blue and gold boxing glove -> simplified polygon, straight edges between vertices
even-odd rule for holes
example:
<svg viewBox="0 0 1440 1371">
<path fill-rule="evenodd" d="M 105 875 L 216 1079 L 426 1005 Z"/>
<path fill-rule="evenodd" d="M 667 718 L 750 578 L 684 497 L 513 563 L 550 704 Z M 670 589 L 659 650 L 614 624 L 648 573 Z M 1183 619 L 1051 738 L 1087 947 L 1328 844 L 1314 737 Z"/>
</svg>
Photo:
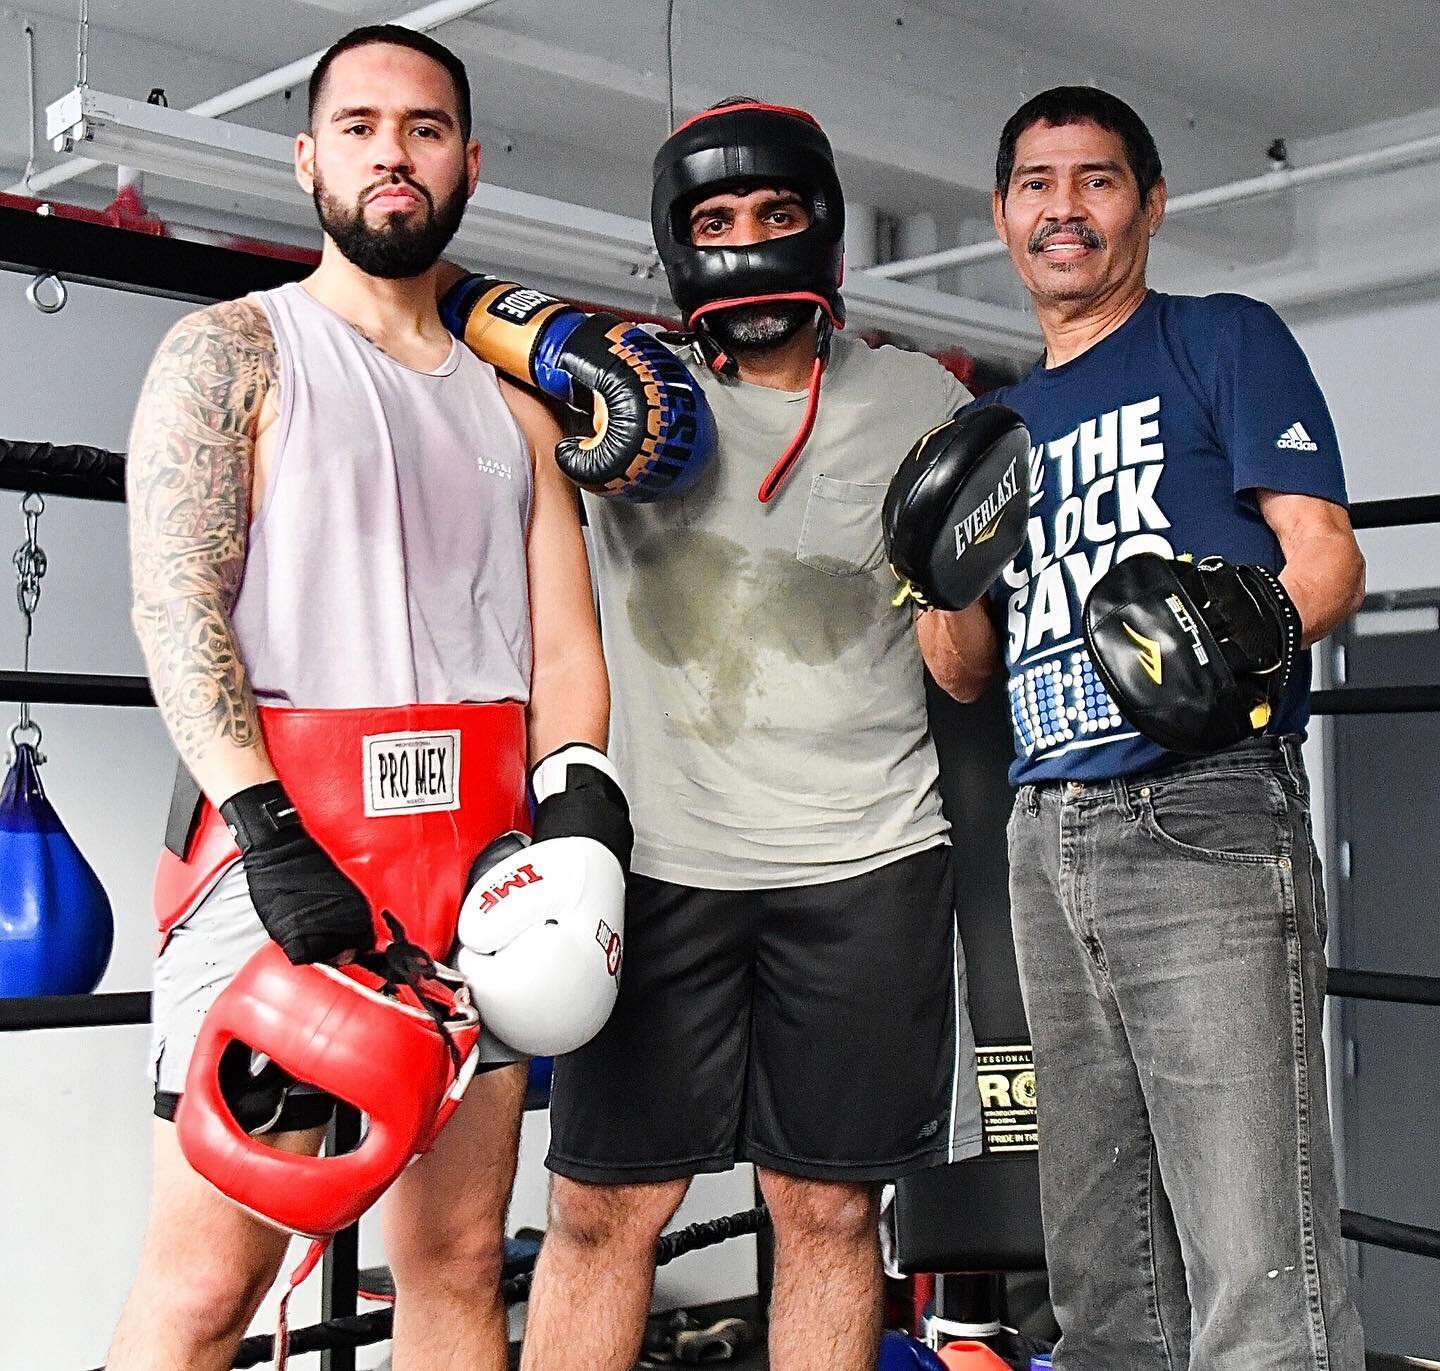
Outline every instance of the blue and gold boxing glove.
<svg viewBox="0 0 1440 1371">
<path fill-rule="evenodd" d="M 703 392 L 683 363 L 663 344 L 640 327 L 608 314 L 590 314 L 543 292 L 480 274 L 464 276 L 439 302 L 446 327 L 484 361 L 576 409 L 592 411 L 595 431 L 588 437 L 563 439 L 556 451 L 557 464 L 572 481 L 594 493 L 641 503 L 677 494 L 692 484 L 715 450 L 715 424 Z"/>
</svg>

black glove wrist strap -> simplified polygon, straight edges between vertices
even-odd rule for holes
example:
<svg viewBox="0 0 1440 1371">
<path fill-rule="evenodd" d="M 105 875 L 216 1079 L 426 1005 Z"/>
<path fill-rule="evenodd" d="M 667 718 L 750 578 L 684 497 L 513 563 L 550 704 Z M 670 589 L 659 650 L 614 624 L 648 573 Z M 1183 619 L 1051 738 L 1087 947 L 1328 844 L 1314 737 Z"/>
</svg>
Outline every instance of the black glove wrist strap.
<svg viewBox="0 0 1440 1371">
<path fill-rule="evenodd" d="M 278 780 L 258 784 L 239 791 L 218 807 L 242 855 L 273 841 L 276 836 L 302 828 L 298 812 Z"/>
<path fill-rule="evenodd" d="M 1269 599 L 1279 618 L 1281 638 L 1276 687 L 1277 693 L 1284 690 L 1292 675 L 1301 650 L 1303 629 L 1301 618 L 1293 600 L 1277 576 L 1266 567 L 1255 565 L 1252 569 L 1269 594 Z"/>
<path fill-rule="evenodd" d="M 566 789 L 551 795 L 537 805 L 532 833 L 536 842 L 566 836 L 581 836 L 597 840 L 610 850 L 628 874 L 634 836 L 623 791 L 611 778 L 593 767 L 572 764 Z"/>
</svg>

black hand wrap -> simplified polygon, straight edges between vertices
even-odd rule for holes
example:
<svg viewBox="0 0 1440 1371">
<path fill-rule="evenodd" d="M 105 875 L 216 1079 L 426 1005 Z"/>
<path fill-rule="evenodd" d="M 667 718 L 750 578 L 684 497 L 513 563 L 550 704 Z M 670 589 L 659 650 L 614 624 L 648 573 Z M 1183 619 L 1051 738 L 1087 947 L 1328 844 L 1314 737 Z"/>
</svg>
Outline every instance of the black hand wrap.
<svg viewBox="0 0 1440 1371">
<path fill-rule="evenodd" d="M 1122 714 L 1144 736 L 1171 750 L 1193 755 L 1208 754 L 1265 730 L 1302 653 L 1300 615 L 1275 573 L 1261 566 L 1229 564 L 1213 558 L 1197 564 L 1145 552 L 1118 563 L 1094 586 L 1084 611 L 1084 637 L 1091 659 Z"/>
<path fill-rule="evenodd" d="M 262 924 L 293 964 L 334 961 L 348 953 L 368 951 L 375 945 L 375 926 L 364 895 L 309 835 L 279 781 L 262 783 L 241 791 L 218 807 L 240 850 L 250 895 Z"/>
</svg>

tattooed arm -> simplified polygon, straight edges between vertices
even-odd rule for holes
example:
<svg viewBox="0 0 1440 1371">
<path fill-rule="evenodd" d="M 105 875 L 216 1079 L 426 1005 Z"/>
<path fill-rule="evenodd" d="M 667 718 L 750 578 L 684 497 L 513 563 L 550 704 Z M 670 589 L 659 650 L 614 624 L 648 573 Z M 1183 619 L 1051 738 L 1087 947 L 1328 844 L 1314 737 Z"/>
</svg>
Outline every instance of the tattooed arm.
<svg viewBox="0 0 1440 1371">
<path fill-rule="evenodd" d="M 204 309 L 177 322 L 160 346 L 143 385 L 131 433 L 127 470 L 134 624 L 160 711 L 182 757 L 203 790 L 217 805 L 242 788 L 276 779 L 259 731 L 257 712 L 229 617 L 244 569 L 257 436 L 278 384 L 274 341 L 262 309 L 242 299 Z"/>
</svg>

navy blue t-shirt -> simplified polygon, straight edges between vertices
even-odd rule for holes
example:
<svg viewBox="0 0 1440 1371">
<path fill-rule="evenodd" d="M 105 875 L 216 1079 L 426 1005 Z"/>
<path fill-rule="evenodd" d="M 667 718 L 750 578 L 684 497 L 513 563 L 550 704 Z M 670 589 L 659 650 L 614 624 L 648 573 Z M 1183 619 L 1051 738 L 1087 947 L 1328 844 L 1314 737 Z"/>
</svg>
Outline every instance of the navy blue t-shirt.
<svg viewBox="0 0 1440 1371">
<path fill-rule="evenodd" d="M 1082 610 L 1091 587 L 1116 561 L 1142 551 L 1262 564 L 1278 572 L 1284 564 L 1277 539 L 1260 515 L 1255 490 L 1302 494 L 1346 504 L 1346 492 L 1334 424 L 1303 352 L 1278 315 L 1263 303 L 1239 295 L 1172 296 L 1151 291 L 1124 325 L 1076 358 L 1052 370 L 1038 366 L 1018 382 L 989 393 L 975 404 L 1003 403 L 1022 415 L 1032 438 L 1028 544 L 992 589 L 1007 668 L 1017 755 L 1011 782 L 1110 779 L 1153 769 L 1177 759 L 1124 722 L 1091 665 L 1081 634 Z M 1303 734 L 1309 713 L 1310 659 L 1306 653 L 1267 731 Z"/>
</svg>

